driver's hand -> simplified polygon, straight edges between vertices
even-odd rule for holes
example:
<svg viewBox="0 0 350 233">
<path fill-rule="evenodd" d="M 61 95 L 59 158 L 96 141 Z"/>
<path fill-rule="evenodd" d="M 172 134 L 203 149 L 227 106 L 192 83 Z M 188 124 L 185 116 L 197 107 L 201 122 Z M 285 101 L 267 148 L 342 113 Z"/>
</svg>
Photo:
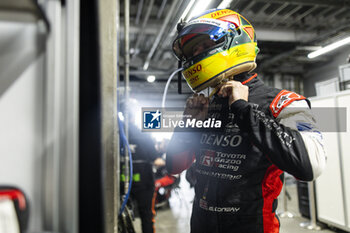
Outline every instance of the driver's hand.
<svg viewBox="0 0 350 233">
<path fill-rule="evenodd" d="M 222 84 L 219 86 L 219 90 L 217 94 L 219 96 L 224 98 L 228 97 L 229 99 L 229 106 L 237 100 L 242 99 L 248 101 L 249 90 L 248 86 L 244 85 L 240 82 L 232 80 Z"/>
</svg>

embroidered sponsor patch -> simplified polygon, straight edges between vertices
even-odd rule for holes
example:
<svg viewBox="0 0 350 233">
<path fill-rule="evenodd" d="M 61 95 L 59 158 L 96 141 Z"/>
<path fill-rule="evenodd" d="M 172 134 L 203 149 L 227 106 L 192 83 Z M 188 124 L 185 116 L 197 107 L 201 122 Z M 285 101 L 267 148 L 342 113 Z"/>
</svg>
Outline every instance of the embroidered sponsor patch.
<svg viewBox="0 0 350 233">
<path fill-rule="evenodd" d="M 306 99 L 305 97 L 294 92 L 293 92 L 286 90 L 282 90 L 275 98 L 270 105 L 270 109 L 272 112 L 274 117 L 277 117 L 279 114 L 283 109 L 294 101 L 297 100 L 301 100 Z"/>
</svg>

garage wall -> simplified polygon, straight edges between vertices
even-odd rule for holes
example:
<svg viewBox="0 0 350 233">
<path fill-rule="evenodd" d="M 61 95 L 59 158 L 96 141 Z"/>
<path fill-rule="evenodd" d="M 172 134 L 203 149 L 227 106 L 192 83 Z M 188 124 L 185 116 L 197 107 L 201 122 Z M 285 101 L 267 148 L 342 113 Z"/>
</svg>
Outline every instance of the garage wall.
<svg viewBox="0 0 350 233">
<path fill-rule="evenodd" d="M 320 81 L 324 81 L 332 78 L 339 77 L 339 73 L 338 66 L 345 64 L 348 57 L 350 53 L 350 46 L 348 45 L 347 45 L 329 54 L 323 56 L 329 56 L 330 59 L 328 63 L 319 66 L 315 68 L 310 69 L 305 75 L 304 78 L 304 93 L 306 97 L 316 96 L 315 83 Z"/>
<path fill-rule="evenodd" d="M 342 130 L 346 129 L 346 132 L 323 132 L 324 146 L 327 157 L 327 164 L 324 171 L 316 181 L 316 194 L 317 216 L 318 220 L 329 225 L 337 227 L 346 231 L 346 232 L 350 232 L 350 194 L 350 181 L 349 179 L 350 175 L 348 167 L 350 166 L 350 161 L 348 156 L 350 135 L 350 128 L 349 124 L 344 125 L 341 128 L 342 117 L 344 120 L 344 115 L 341 115 L 341 111 L 338 112 L 330 110 L 328 113 L 330 118 L 337 119 L 327 122 L 328 125 L 334 129 Z M 338 106 L 346 109 L 346 115 L 348 116 L 350 112 L 350 91 L 348 90 L 333 95 L 313 98 L 310 99 L 314 107 L 334 106 Z M 332 200 L 330 200 L 330 196 L 332 196 Z"/>
<path fill-rule="evenodd" d="M 41 178 L 42 158 L 44 153 L 42 140 L 43 136 L 44 78 L 44 61 L 43 56 L 38 57 L 39 48 L 36 25 L 30 24 L 0 22 L 1 35 L 0 36 L 0 68 L 2 71 L 0 74 L 0 85 L 1 89 L 0 94 L 0 185 L 13 185 L 22 189 L 27 195 L 30 201 L 30 214 L 29 232 L 37 232 L 41 230 Z"/>
</svg>

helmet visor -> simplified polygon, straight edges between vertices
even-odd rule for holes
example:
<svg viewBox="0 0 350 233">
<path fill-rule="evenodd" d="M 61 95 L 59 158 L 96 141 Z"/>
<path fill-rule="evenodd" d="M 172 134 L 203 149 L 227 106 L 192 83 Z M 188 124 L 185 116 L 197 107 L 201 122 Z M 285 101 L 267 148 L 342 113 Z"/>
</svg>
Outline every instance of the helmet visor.
<svg viewBox="0 0 350 233">
<path fill-rule="evenodd" d="M 211 49 L 216 47 L 224 41 L 223 37 L 227 34 L 230 26 L 230 24 L 226 22 L 222 22 L 220 26 L 209 24 L 199 23 L 191 24 L 183 29 L 175 40 L 173 44 L 173 50 L 177 58 L 181 60 L 186 60 L 199 54 L 204 51 L 207 51 Z"/>
</svg>

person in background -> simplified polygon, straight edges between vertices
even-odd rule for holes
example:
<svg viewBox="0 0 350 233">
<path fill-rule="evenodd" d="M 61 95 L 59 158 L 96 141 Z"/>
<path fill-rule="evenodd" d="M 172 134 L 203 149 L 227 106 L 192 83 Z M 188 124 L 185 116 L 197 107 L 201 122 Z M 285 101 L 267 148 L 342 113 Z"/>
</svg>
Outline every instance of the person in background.
<svg viewBox="0 0 350 233">
<path fill-rule="evenodd" d="M 156 148 L 160 156 L 163 160 L 163 162 L 160 166 L 156 166 L 156 174 L 154 198 L 155 200 L 155 207 L 159 207 L 165 204 L 169 204 L 169 199 L 171 195 L 171 191 L 177 179 L 181 179 L 177 176 L 175 176 L 168 173 L 165 166 L 166 149 L 168 145 L 169 141 L 169 139 L 163 139 L 162 141 L 158 142 Z M 164 193 L 160 192 L 161 188 L 164 188 Z"/>
<path fill-rule="evenodd" d="M 169 172 L 178 173 L 188 168 L 196 160 L 194 170 L 196 179 L 195 188 L 195 197 L 191 220 L 191 233 L 279 233 L 280 224 L 275 212 L 277 205 L 277 198 L 283 186 L 283 171 L 287 172 L 300 180 L 311 181 L 317 178 L 324 169 L 326 160 L 321 134 L 317 129 L 310 108 L 310 101 L 301 95 L 291 91 L 268 87 L 252 72 L 256 66 L 255 60 L 258 52 L 257 41 L 253 26 L 240 14 L 228 9 L 221 10 L 211 9 L 185 23 L 181 22 L 178 26 L 178 34 L 173 44 L 173 51 L 184 67 L 183 75 L 191 88 L 197 93 L 209 87 L 214 88 L 214 97 L 206 97 L 202 94 L 195 94 L 187 100 L 184 113 L 185 121 L 190 120 L 203 121 L 209 119 L 214 119 L 221 122 L 221 128 L 202 131 L 188 129 L 181 132 L 181 128 L 176 128 L 168 147 L 166 165 Z"/>
<path fill-rule="evenodd" d="M 142 233 L 154 233 L 155 229 L 154 225 L 155 221 L 154 216 L 155 216 L 154 203 L 153 205 L 154 199 L 153 199 L 155 187 L 154 183 L 155 181 L 153 170 L 153 165 L 160 166 L 166 165 L 163 159 L 159 158 L 159 154 L 156 150 L 154 141 L 149 133 L 142 132 L 140 128 L 135 125 L 135 112 L 131 111 L 131 106 L 137 100 L 131 99 L 128 106 L 122 106 L 122 109 L 128 111 L 129 125 L 128 123 L 129 140 L 129 144 L 132 155 L 133 163 L 133 174 L 132 179 L 133 179 L 131 191 L 131 200 L 135 202 L 141 219 L 142 229 Z"/>
</svg>

